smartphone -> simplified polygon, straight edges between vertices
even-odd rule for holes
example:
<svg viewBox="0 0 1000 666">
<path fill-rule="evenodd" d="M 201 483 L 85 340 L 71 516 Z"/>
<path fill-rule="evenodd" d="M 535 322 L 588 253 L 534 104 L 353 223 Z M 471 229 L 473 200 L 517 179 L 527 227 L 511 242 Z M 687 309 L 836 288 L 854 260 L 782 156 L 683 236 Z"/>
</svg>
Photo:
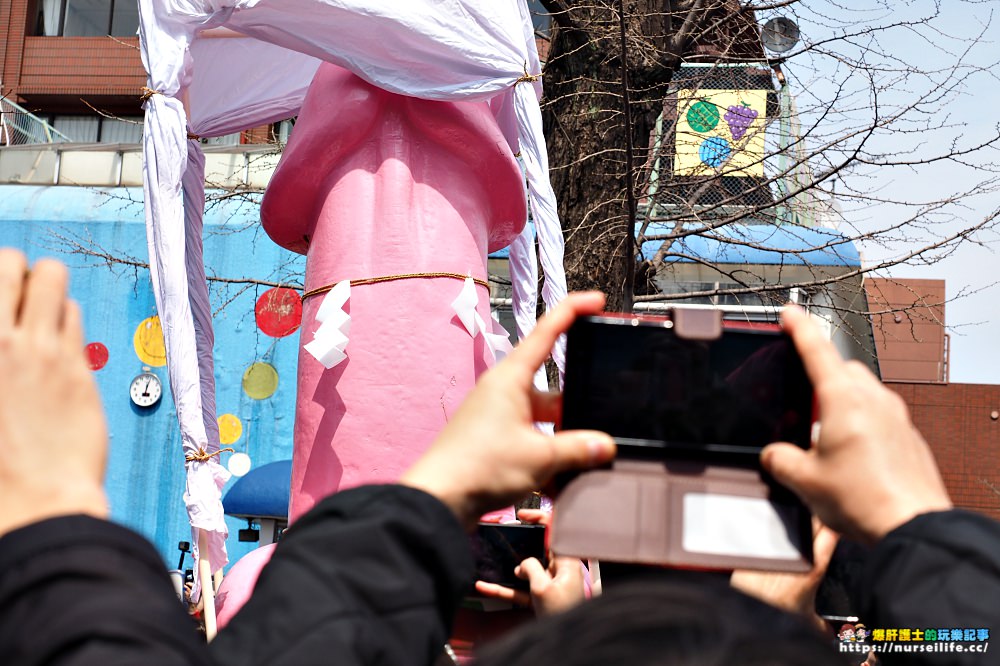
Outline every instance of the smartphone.
<svg viewBox="0 0 1000 666">
<path fill-rule="evenodd" d="M 756 461 L 763 446 L 781 440 L 809 448 L 814 406 L 813 390 L 792 341 L 777 324 L 723 323 L 717 335 L 689 335 L 670 318 L 657 318 L 601 316 L 578 319 L 568 332 L 562 428 L 598 429 L 612 435 L 619 444 L 619 456 L 666 454 L 715 462 Z"/>
<path fill-rule="evenodd" d="M 476 579 L 517 589 L 528 590 L 528 581 L 517 578 L 514 574 L 514 568 L 529 557 L 536 557 L 543 566 L 547 566 L 545 535 L 545 527 L 540 525 L 480 523 L 475 533 L 469 537 L 476 565 Z"/>
</svg>

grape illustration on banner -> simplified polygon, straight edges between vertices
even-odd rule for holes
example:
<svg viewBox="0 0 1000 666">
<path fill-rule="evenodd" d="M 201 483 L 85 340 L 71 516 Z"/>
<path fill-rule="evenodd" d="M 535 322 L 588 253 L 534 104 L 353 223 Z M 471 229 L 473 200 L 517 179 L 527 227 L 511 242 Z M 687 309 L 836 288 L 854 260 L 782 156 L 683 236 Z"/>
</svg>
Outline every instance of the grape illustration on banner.
<svg viewBox="0 0 1000 666">
<path fill-rule="evenodd" d="M 727 112 L 723 117 L 729 127 L 732 138 L 736 141 L 741 140 L 746 134 L 752 123 L 759 115 L 758 111 L 754 110 L 744 101 L 739 105 L 732 105 L 728 107 Z"/>
</svg>

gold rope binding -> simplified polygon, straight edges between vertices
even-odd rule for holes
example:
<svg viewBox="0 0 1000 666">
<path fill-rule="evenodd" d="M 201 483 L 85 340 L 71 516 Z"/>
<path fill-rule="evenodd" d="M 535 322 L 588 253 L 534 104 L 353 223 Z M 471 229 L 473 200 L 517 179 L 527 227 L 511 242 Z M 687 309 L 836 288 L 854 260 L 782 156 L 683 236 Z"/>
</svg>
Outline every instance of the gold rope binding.
<svg viewBox="0 0 1000 666">
<path fill-rule="evenodd" d="M 521 83 L 527 82 L 532 83 L 537 81 L 542 78 L 542 74 L 529 74 L 527 70 L 527 63 L 525 63 L 524 74 L 516 80 L 514 85 Z"/>
<path fill-rule="evenodd" d="M 428 272 L 426 273 L 415 273 L 391 275 L 350 280 L 350 286 L 356 286 L 408 279 L 429 278 L 447 278 L 465 281 L 469 276 L 457 273 L 443 272 Z M 303 293 L 302 300 L 330 291 L 337 285 L 334 283 L 309 290 Z M 489 289 L 489 282 L 480 278 L 472 278 L 474 283 Z"/>
<path fill-rule="evenodd" d="M 162 94 L 161 91 L 153 89 L 143 86 L 141 89 L 140 102 L 144 103 L 150 99 L 154 95 L 158 94 Z"/>
<path fill-rule="evenodd" d="M 212 457 L 217 456 L 224 452 L 235 452 L 234 448 L 226 447 L 218 450 L 212 453 L 208 453 L 204 448 L 199 448 L 196 454 L 188 454 L 184 457 L 186 462 L 205 462 L 211 459 Z"/>
<path fill-rule="evenodd" d="M 163 93 L 161 91 L 152 89 L 145 86 L 141 88 L 140 102 L 143 103 L 147 102 L 152 96 Z M 200 136 L 189 131 L 187 131 L 187 138 L 190 140 L 201 140 Z"/>
</svg>

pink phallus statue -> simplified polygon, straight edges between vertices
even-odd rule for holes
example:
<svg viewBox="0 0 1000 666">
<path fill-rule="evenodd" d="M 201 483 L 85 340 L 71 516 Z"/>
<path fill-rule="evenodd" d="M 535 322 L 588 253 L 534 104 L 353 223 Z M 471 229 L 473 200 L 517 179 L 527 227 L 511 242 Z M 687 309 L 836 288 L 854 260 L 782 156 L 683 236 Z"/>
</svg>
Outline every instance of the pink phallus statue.
<svg viewBox="0 0 1000 666">
<path fill-rule="evenodd" d="M 463 290 L 474 304 L 480 326 L 491 327 L 486 254 L 508 245 L 523 228 L 527 218 L 524 177 L 486 102 L 433 102 L 387 92 L 334 65 L 320 66 L 262 203 L 261 216 L 266 233 L 279 245 L 307 256 L 291 484 L 290 522 L 331 492 L 364 484 L 396 481 L 432 441 L 493 358 L 488 335 L 471 335 L 452 306 Z M 346 302 L 343 287 L 331 289 L 342 281 L 352 281 Z M 332 337 L 317 329 L 333 327 Z"/>
</svg>

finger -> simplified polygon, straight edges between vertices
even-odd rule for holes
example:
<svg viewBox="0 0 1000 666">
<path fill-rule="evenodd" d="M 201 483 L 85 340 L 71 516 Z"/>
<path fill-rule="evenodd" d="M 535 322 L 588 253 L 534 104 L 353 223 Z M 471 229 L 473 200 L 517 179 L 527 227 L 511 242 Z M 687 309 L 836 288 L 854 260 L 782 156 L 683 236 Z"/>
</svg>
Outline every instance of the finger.
<svg viewBox="0 0 1000 666">
<path fill-rule="evenodd" d="M 559 556 L 553 556 L 551 559 L 549 569 L 554 580 L 561 580 L 578 581 L 582 589 L 584 577 L 583 573 L 584 569 L 582 562 L 578 558 Z"/>
<path fill-rule="evenodd" d="M 54 332 L 59 330 L 64 314 L 68 281 L 68 271 L 64 265 L 54 260 L 44 259 L 35 263 L 29 274 L 21 310 L 20 322 L 26 328 L 39 332 Z"/>
<path fill-rule="evenodd" d="M 524 606 L 529 606 L 531 602 L 530 594 L 526 592 L 506 587 L 498 584 L 481 581 L 475 581 L 475 589 L 478 594 L 485 597 L 507 601 Z"/>
<path fill-rule="evenodd" d="M 802 360 L 807 374 L 814 385 L 840 371 L 843 365 L 842 357 L 824 333 L 800 307 L 789 304 L 782 311 L 782 325 L 791 337 Z"/>
<path fill-rule="evenodd" d="M 831 560 L 840 536 L 830 528 L 817 521 L 818 525 L 813 542 L 813 551 L 814 573 L 821 577 L 825 574 Z"/>
<path fill-rule="evenodd" d="M 780 483 L 802 496 L 801 490 L 808 480 L 812 467 L 813 460 L 808 452 L 797 446 L 787 443 L 774 443 L 765 447 L 761 454 L 761 463 L 764 469 L 769 473 Z"/>
<path fill-rule="evenodd" d="M 606 463 L 612 460 L 616 451 L 615 441 L 608 434 L 598 431 L 580 430 L 560 431 L 548 438 L 553 455 L 550 467 L 547 471 L 549 475 L 568 470 L 592 468 Z M 539 480 L 539 487 L 548 481 L 547 477 Z"/>
<path fill-rule="evenodd" d="M 562 401 L 562 392 L 542 391 L 532 390 L 530 396 L 532 419 L 537 422 L 550 422 L 558 425 L 561 421 Z"/>
<path fill-rule="evenodd" d="M 861 386 L 876 387 L 880 390 L 885 390 L 884 386 L 881 382 L 866 365 L 856 360 L 852 360 L 844 363 L 844 368 L 847 375 L 855 382 Z"/>
<path fill-rule="evenodd" d="M 82 314 L 79 304 L 72 300 L 68 300 L 65 305 L 63 321 L 62 337 L 64 346 L 67 351 L 71 356 L 75 354 L 83 357 L 84 339 L 82 324 Z"/>
<path fill-rule="evenodd" d="M 1 248 L 0 253 L 0 333 L 11 330 L 15 324 L 22 297 L 23 284 L 27 270 L 27 260 L 21 252 L 8 248 Z"/>
<path fill-rule="evenodd" d="M 527 376 L 531 377 L 549 355 L 558 336 L 565 332 L 578 316 L 596 314 L 602 311 L 605 301 L 604 295 L 599 292 L 583 292 L 570 294 L 538 321 L 533 331 L 510 353 L 505 361 L 508 367 L 514 367 Z"/>
<path fill-rule="evenodd" d="M 515 574 L 520 579 L 529 581 L 529 585 L 532 591 L 537 593 L 540 591 L 539 586 L 543 586 L 550 582 L 552 578 L 547 570 L 540 562 L 537 558 L 531 557 L 524 560 L 515 570 Z"/>
<path fill-rule="evenodd" d="M 538 524 L 548 526 L 551 521 L 551 513 L 538 509 L 519 509 L 517 513 L 517 517 L 522 523 L 533 524 Z"/>
</svg>

